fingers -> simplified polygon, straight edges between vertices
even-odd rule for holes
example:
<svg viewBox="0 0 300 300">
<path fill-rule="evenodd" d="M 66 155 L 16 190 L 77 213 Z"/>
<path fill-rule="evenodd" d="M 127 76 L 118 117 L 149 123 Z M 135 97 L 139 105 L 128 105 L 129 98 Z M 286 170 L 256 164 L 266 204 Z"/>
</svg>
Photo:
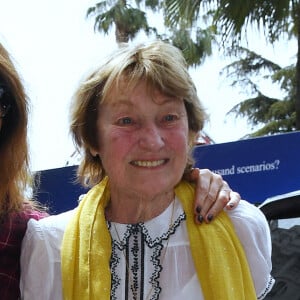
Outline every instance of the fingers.
<svg viewBox="0 0 300 300">
<path fill-rule="evenodd" d="M 227 210 L 231 210 L 238 206 L 239 202 L 240 202 L 241 198 L 240 194 L 236 192 L 231 190 L 231 189 L 226 181 L 223 181 L 223 185 L 220 190 L 218 197 L 222 198 L 225 197 L 226 199 L 220 199 L 221 203 L 224 200 L 224 206 Z"/>
<path fill-rule="evenodd" d="M 215 205 L 215 210 L 212 210 L 210 215 L 209 212 L 210 208 L 214 206 L 220 189 L 223 185 L 223 181 L 221 176 L 217 174 L 212 173 L 209 169 L 202 169 L 200 170 L 196 168 L 191 173 L 191 179 L 196 182 L 195 205 L 195 219 L 196 223 L 200 224 L 204 220 L 207 222 L 211 221 L 214 217 L 213 213 L 220 205 L 220 199 L 218 202 L 216 207 Z"/>
<path fill-rule="evenodd" d="M 230 199 L 230 190 L 228 189 L 221 189 L 217 195 L 215 200 L 210 207 L 207 208 L 207 211 L 202 212 L 206 214 L 205 216 L 204 214 L 204 220 L 208 223 L 212 221 L 228 204 Z"/>
<path fill-rule="evenodd" d="M 227 211 L 228 210 L 231 210 L 238 206 L 239 203 L 241 199 L 241 197 L 239 193 L 232 191 L 230 191 L 230 197 L 229 197 L 230 199 L 226 206 Z"/>
<path fill-rule="evenodd" d="M 226 181 L 224 181 L 220 175 L 213 173 L 207 169 L 200 170 L 196 168 L 191 172 L 190 177 L 190 181 L 196 182 L 195 205 L 194 211 L 195 217 L 195 223 L 200 224 L 204 221 L 207 223 L 211 222 L 221 211 L 225 208 L 229 210 L 234 209 L 238 205 L 241 198 L 237 192 L 233 192 Z"/>
</svg>

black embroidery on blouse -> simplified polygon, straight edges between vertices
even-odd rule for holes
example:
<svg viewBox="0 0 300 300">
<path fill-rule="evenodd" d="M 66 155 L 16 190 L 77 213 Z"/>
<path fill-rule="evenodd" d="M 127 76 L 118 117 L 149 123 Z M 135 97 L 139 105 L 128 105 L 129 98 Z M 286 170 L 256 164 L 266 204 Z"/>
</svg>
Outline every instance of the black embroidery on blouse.
<svg viewBox="0 0 300 300">
<path fill-rule="evenodd" d="M 130 284 L 129 275 L 130 277 L 128 270 L 126 266 L 125 271 L 125 300 L 129 300 L 129 292 Z M 126 254 L 126 258 L 125 260 L 126 262 L 129 261 L 129 248 L 128 244 L 125 244 Z"/>
<path fill-rule="evenodd" d="M 117 254 L 117 252 L 113 250 L 112 253 L 112 255 L 110 261 L 110 266 L 111 272 L 113 275 L 111 281 L 111 299 L 113 300 L 117 300 L 116 291 L 116 289 L 120 286 L 121 282 L 121 279 L 116 271 L 117 268 L 119 263 L 120 263 L 120 258 Z M 115 245 L 112 241 L 112 248 L 116 247 L 115 246 Z M 127 287 L 127 284 L 126 285 Z"/>
<path fill-rule="evenodd" d="M 139 240 L 141 241 L 141 253 L 140 251 L 141 259 L 141 295 L 140 299 L 144 299 L 141 297 L 145 297 L 143 296 L 144 294 L 144 285 L 145 275 L 144 277 L 145 270 L 144 265 L 145 267 L 145 242 L 144 244 L 143 239 Z"/>
<path fill-rule="evenodd" d="M 112 275 L 111 294 L 111 300 L 117 300 L 117 291 L 121 286 L 121 281 L 122 279 L 118 274 L 117 270 L 123 255 L 125 254 L 127 263 L 129 260 L 130 255 L 132 262 L 130 266 L 131 270 L 131 275 L 130 275 L 126 267 L 125 281 L 125 295 L 126 299 L 141 300 L 150 295 L 145 294 L 144 288 L 145 284 L 144 280 L 148 280 L 152 287 L 150 300 L 158 300 L 162 289 L 159 280 L 162 269 L 161 258 L 163 252 L 165 241 L 167 241 L 171 235 L 173 235 L 182 221 L 186 219 L 185 213 L 181 213 L 173 223 L 171 227 L 164 233 L 160 236 L 156 237 L 152 240 L 147 228 L 144 223 L 140 223 L 132 225 L 127 225 L 125 233 L 120 237 L 121 241 L 112 239 L 112 254 L 110 262 L 110 266 Z M 153 267 L 153 271 L 149 278 L 145 277 L 145 271 L 144 267 L 145 263 L 144 259 L 145 255 L 145 246 L 151 249 L 152 253 L 150 257 L 150 261 Z M 107 222 L 109 230 L 113 229 L 110 222 Z M 130 281 L 130 276 L 133 278 Z"/>
<path fill-rule="evenodd" d="M 133 258 L 133 263 L 131 267 L 131 273 L 133 278 L 131 283 L 130 281 L 131 286 L 130 286 L 133 297 L 134 300 L 138 300 L 138 296 L 137 291 L 140 290 L 140 294 L 142 295 L 142 283 L 141 281 L 139 285 L 139 264 L 140 266 L 139 259 L 139 250 L 140 252 L 139 237 L 141 240 L 141 244 L 143 244 L 142 239 L 143 241 L 143 239 L 142 235 L 140 238 L 139 233 L 139 229 L 138 225 L 134 225 L 132 228 L 133 244 L 131 251 Z"/>
<path fill-rule="evenodd" d="M 173 225 L 168 229 L 169 230 L 159 237 L 157 237 L 153 240 L 152 240 L 147 228 L 146 227 L 143 222 L 138 225 L 140 225 L 145 236 L 146 242 L 148 246 L 148 247 L 152 248 L 158 244 L 162 244 L 163 241 L 168 239 L 170 235 L 175 233 L 176 229 L 180 224 L 181 221 L 186 219 L 185 213 L 183 213 L 178 216 L 178 217 L 173 223 Z"/>
<path fill-rule="evenodd" d="M 158 243 L 156 247 L 155 246 L 153 254 L 151 257 L 151 263 L 152 261 L 154 267 L 154 271 L 150 277 L 150 282 L 152 286 L 152 290 L 153 294 L 151 298 L 149 299 L 154 300 L 159 299 L 159 297 L 161 290 L 160 284 L 159 282 L 160 274 L 163 268 L 162 269 L 160 258 L 161 258 L 161 254 L 163 247 L 162 243 Z"/>
<path fill-rule="evenodd" d="M 256 299 L 260 300 L 265 298 L 265 297 L 270 291 L 272 287 L 274 282 L 274 278 L 270 275 L 268 283 L 266 288 L 262 294 Z"/>
</svg>

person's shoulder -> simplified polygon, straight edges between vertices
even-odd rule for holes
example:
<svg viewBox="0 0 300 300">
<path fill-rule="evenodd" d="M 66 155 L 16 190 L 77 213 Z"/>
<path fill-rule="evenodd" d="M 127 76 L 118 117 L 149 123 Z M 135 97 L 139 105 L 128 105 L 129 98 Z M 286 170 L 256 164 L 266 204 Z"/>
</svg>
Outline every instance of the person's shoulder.
<svg viewBox="0 0 300 300">
<path fill-rule="evenodd" d="M 19 213 L 19 217 L 20 217 L 26 220 L 34 219 L 35 220 L 39 220 L 45 218 L 45 217 L 49 216 L 47 212 L 35 209 L 26 209 L 21 213 Z"/>
<path fill-rule="evenodd" d="M 251 231 L 258 234 L 263 232 L 267 235 L 269 228 L 268 223 L 266 218 L 262 211 L 256 206 L 244 200 L 241 200 L 238 206 L 233 210 L 227 211 L 228 214 L 237 231 L 245 229 L 244 230 L 249 232 Z"/>
<path fill-rule="evenodd" d="M 42 226 L 43 224 L 44 226 L 53 227 L 62 226 L 66 225 L 73 216 L 76 210 L 77 209 L 72 209 L 74 210 L 71 210 L 54 215 L 50 215 L 47 217 L 36 221 Z"/>
<path fill-rule="evenodd" d="M 76 210 L 77 209 L 73 209 L 73 210 L 68 211 L 55 215 L 51 215 L 39 220 L 31 219 L 29 220 L 27 228 L 27 234 L 38 233 L 42 235 L 47 235 L 54 233 L 64 232 L 66 226 L 73 216 Z"/>
<path fill-rule="evenodd" d="M 260 218 L 265 219 L 265 217 L 261 210 L 256 206 L 255 205 L 244 200 L 241 200 L 238 206 L 234 209 L 229 211 L 228 209 L 227 213 L 228 213 L 230 217 L 236 218 L 240 218 L 255 219 Z"/>
</svg>

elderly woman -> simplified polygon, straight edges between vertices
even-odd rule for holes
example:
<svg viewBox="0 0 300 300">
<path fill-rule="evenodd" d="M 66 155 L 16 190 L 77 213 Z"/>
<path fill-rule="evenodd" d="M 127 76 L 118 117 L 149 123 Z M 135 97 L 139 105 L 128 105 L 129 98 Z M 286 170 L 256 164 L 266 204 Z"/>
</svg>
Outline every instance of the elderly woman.
<svg viewBox="0 0 300 300">
<path fill-rule="evenodd" d="M 268 225 L 260 210 L 243 200 L 235 210 L 223 212 L 210 224 L 195 225 L 193 209 L 194 186 L 181 179 L 189 172 L 193 162 L 191 155 L 195 137 L 203 125 L 205 114 L 198 99 L 194 85 L 188 73 L 185 62 L 179 50 L 169 44 L 157 41 L 149 44 L 133 47 L 125 47 L 113 54 L 110 60 L 88 78 L 78 90 L 73 107 L 71 128 L 75 141 L 85 155 L 79 169 L 79 177 L 83 183 L 94 186 L 81 201 L 78 208 L 73 211 L 37 222 L 30 223 L 23 245 L 22 262 L 22 289 L 24 299 L 91 299 L 173 299 L 263 299 L 272 286 L 271 267 L 271 245 Z"/>
<path fill-rule="evenodd" d="M 0 43 L 0 170 L 1 174 L 0 179 L 0 256 L 0 294 L 1 299 L 19 299 L 20 293 L 19 288 L 21 243 L 26 230 L 28 220 L 32 218 L 39 219 L 47 215 L 45 212 L 40 211 L 38 204 L 26 197 L 26 189 L 30 188 L 33 181 L 29 168 L 29 160 L 27 140 L 27 130 L 28 104 L 26 95 L 19 75 L 7 50 Z"/>
</svg>

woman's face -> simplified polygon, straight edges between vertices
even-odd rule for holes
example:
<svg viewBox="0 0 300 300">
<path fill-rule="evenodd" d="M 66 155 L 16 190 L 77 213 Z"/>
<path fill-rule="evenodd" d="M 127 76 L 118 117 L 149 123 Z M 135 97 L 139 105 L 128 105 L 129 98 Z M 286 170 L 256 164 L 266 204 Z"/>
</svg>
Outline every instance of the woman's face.
<svg viewBox="0 0 300 300">
<path fill-rule="evenodd" d="M 172 97 L 166 96 L 157 91 L 149 94 L 149 90 L 144 82 L 140 82 L 134 89 L 122 89 L 118 91 L 114 88 L 105 103 L 100 104 L 97 124 L 99 149 L 94 149 L 100 156 L 104 168 L 110 178 L 111 189 L 117 189 L 121 192 L 132 192 L 151 197 L 162 193 L 171 191 L 180 180 L 187 162 L 188 152 L 188 139 L 189 133 L 187 115 L 183 101 Z"/>
</svg>

